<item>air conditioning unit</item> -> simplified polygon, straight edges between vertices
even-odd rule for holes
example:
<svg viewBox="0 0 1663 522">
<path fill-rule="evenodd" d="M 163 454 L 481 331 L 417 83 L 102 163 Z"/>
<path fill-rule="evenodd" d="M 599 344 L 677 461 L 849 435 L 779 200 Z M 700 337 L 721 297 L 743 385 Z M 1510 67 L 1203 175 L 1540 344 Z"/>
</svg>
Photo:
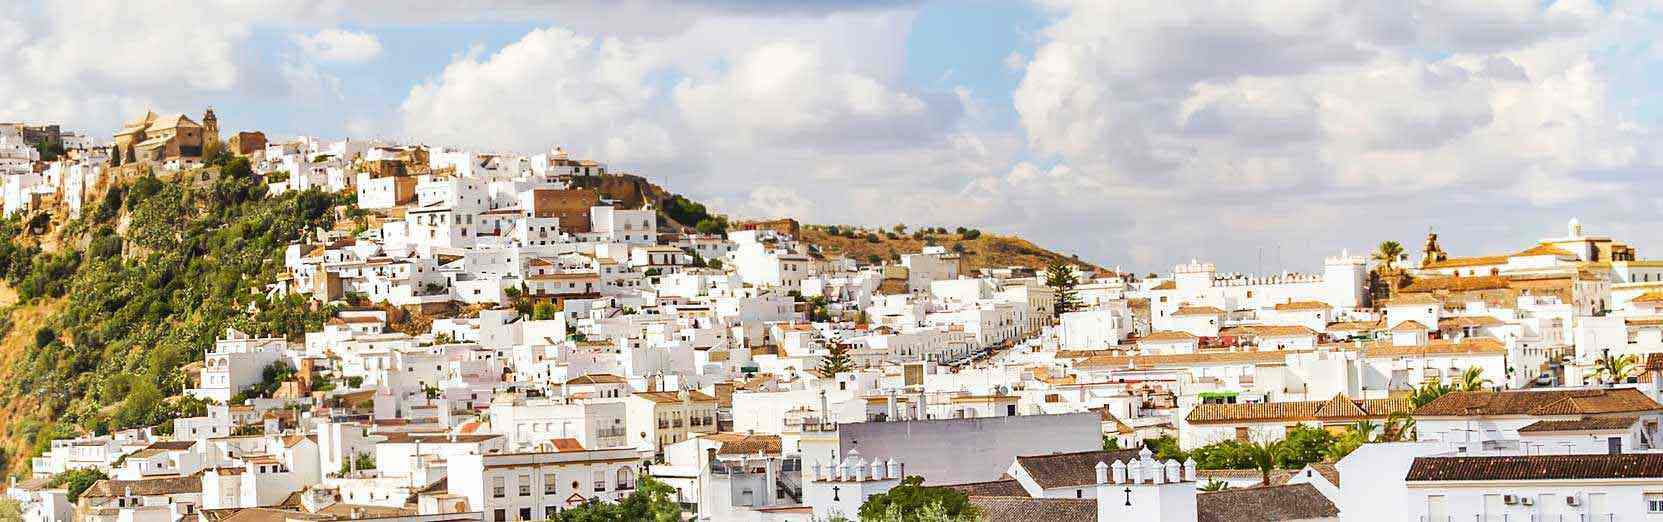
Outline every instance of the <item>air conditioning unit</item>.
<svg viewBox="0 0 1663 522">
<path fill-rule="evenodd" d="M 1579 506 L 1580 504 L 1578 497 L 1571 495 L 1566 497 L 1565 501 L 1567 506 Z"/>
<path fill-rule="evenodd" d="M 1503 500 L 1504 504 L 1509 505 L 1514 505 L 1518 503 L 1519 499 L 1514 495 L 1504 495 Z"/>
<path fill-rule="evenodd" d="M 1520 497 L 1520 502 L 1522 505 L 1529 506 L 1534 504 L 1533 498 L 1526 496 L 1522 496 L 1524 497 Z"/>
</svg>

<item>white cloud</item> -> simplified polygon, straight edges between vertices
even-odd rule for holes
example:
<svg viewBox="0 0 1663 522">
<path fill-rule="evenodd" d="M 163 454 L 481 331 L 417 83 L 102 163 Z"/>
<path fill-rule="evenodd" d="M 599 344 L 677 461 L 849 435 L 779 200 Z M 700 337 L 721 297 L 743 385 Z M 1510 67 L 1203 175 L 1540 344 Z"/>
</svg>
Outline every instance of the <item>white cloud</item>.
<svg viewBox="0 0 1663 522">
<path fill-rule="evenodd" d="M 327 29 L 310 35 L 296 34 L 291 36 L 291 40 L 310 57 L 316 60 L 328 62 L 360 63 L 368 61 L 379 55 L 382 50 L 382 44 L 374 34 L 338 29 Z"/>
<path fill-rule="evenodd" d="M 655 93 L 647 78 L 661 62 L 650 44 L 616 39 L 597 39 L 560 28 L 538 29 L 489 56 L 463 56 L 450 63 L 438 76 L 414 87 L 401 107 L 406 132 L 433 142 L 491 149 L 538 151 L 560 143 L 579 153 L 604 157 L 609 162 L 625 162 L 664 157 L 673 153 L 674 145 L 657 126 L 651 104 Z"/>
<path fill-rule="evenodd" d="M 1133 225 L 1115 230 L 1113 241 L 1123 245 L 1159 244 L 1178 258 L 1251 239 L 1266 243 L 1300 237 L 1314 260 L 1320 246 L 1358 247 L 1444 220 L 1446 209 L 1490 207 L 1507 216 L 1607 201 L 1620 187 L 1581 174 L 1616 169 L 1657 169 L 1656 158 L 1645 152 L 1656 133 L 1628 115 L 1633 105 L 1612 99 L 1613 42 L 1656 29 L 1655 17 L 1630 12 L 1623 2 L 1609 9 L 1584 0 L 1518 1 L 1475 4 L 1396 2 L 1059 2 L 1013 98 L 1032 151 L 1059 164 L 1047 170 L 1024 163 L 1004 177 L 1013 199 L 1070 196 L 1057 192 L 1054 172 L 1069 166 L 1067 187 L 1090 194 L 1114 211 L 1056 205 L 1058 219 L 1124 219 Z M 1333 230 L 1312 230 L 1307 217 L 1289 222 L 1279 216 L 1332 215 Z M 1239 265 L 1258 246 L 1215 254 Z M 1538 231 L 1520 230 L 1520 242 Z M 1377 219 L 1399 213 L 1403 220 Z"/>
</svg>

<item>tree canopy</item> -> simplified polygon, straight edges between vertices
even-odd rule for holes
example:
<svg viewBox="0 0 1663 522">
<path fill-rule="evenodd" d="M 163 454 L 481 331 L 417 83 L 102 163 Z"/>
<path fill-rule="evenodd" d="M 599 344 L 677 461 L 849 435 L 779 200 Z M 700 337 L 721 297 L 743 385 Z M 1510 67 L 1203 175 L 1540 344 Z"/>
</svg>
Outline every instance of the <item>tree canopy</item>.
<svg viewBox="0 0 1663 522">
<path fill-rule="evenodd" d="M 881 520 L 887 522 L 922 522 L 934 520 L 934 516 L 925 519 L 925 515 L 934 515 L 950 520 L 973 520 L 980 511 L 969 502 L 966 494 L 951 488 L 924 486 L 922 476 L 907 476 L 901 480 L 900 484 L 886 492 L 873 495 L 860 506 L 859 515 L 862 520 Z"/>
</svg>

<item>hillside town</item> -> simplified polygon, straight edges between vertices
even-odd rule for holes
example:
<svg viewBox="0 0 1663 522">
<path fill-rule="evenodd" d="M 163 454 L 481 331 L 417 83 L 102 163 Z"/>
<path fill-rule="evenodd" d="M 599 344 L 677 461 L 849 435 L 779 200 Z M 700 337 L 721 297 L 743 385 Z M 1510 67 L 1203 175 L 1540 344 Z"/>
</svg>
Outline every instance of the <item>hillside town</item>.
<svg viewBox="0 0 1663 522">
<path fill-rule="evenodd" d="M 1471 251 L 1429 232 L 1419 246 L 1360 238 L 1351 250 L 1292 263 L 1306 272 L 1229 273 L 1200 258 L 1143 276 L 1059 255 L 1043 266 L 970 266 L 954 241 L 968 231 L 855 226 L 836 232 L 924 238 L 929 245 L 890 257 L 851 258 L 808 241 L 796 220 L 734 221 L 646 181 L 555 146 L 529 156 L 413 143 L 223 132 L 209 108 L 200 115 L 143 113 L 97 138 L 36 124 L 0 124 L 4 214 L 41 230 L 88 213 L 111 184 L 137 179 L 206 180 L 244 166 L 271 199 L 302 193 L 338 194 L 334 226 L 306 229 L 276 257 L 278 272 L 246 305 L 292 299 L 323 318 L 300 333 L 226 328 L 178 372 L 182 387 L 164 392 L 203 411 L 145 427 L 85 431 L 53 440 L 10 478 L 4 494 L 30 522 L 483 521 L 559 520 L 590 509 L 666 509 L 678 520 L 751 521 L 904 520 L 930 509 L 943 520 L 1160 521 L 1334 520 L 1349 521 L 1649 520 L 1663 513 L 1663 263 L 1575 218 L 1508 252 Z"/>
</svg>

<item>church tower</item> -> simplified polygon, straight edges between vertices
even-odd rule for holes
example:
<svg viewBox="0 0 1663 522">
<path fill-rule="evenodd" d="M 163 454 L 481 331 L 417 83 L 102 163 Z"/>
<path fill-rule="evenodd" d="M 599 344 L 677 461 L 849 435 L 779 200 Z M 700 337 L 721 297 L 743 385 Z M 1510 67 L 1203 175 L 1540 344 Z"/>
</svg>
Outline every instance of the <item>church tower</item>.
<svg viewBox="0 0 1663 522">
<path fill-rule="evenodd" d="M 204 145 L 211 142 L 217 144 L 220 142 L 220 135 L 217 121 L 217 117 L 210 106 L 205 112 L 202 119 Z"/>
</svg>

